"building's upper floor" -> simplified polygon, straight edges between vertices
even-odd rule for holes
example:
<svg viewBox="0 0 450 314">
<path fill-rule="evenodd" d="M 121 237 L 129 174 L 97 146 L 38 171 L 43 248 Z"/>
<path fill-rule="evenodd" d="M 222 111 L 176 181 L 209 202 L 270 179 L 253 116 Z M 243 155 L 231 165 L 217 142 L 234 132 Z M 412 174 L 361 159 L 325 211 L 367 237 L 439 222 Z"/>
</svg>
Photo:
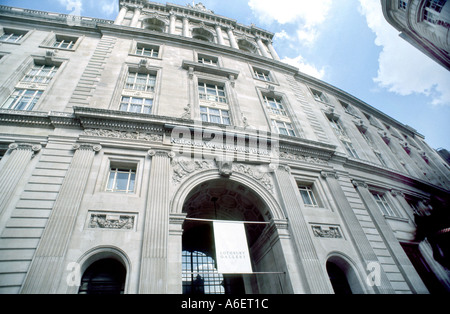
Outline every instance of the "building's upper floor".
<svg viewBox="0 0 450 314">
<path fill-rule="evenodd" d="M 381 0 L 384 15 L 387 21 L 401 33 L 400 36 L 427 55 L 446 68 L 450 71 L 450 3 L 446 0 Z"/>
<path fill-rule="evenodd" d="M 116 22 L 36 11 L 0 6 L 0 114 L 4 122 L 11 121 L 13 115 L 56 112 L 71 114 L 77 108 L 90 108 L 122 114 L 124 119 L 138 117 L 152 121 L 174 119 L 190 124 L 196 121 L 219 128 L 231 128 L 251 132 L 262 131 L 279 135 L 281 139 L 295 143 L 312 144 L 333 151 L 355 165 L 377 169 L 389 169 L 448 189 L 450 167 L 425 142 L 422 135 L 344 91 L 300 72 L 295 68 L 279 61 L 270 45 L 271 34 L 255 27 L 241 26 L 232 20 L 216 16 L 202 7 L 195 8 L 129 1 L 123 4 Z M 256 42 L 252 51 L 231 45 L 229 39 L 234 37 L 239 44 L 238 29 Z M 211 33 L 210 41 L 203 38 L 194 41 L 198 29 L 212 29 L 205 26 L 214 21 L 222 33 Z M 148 28 L 149 18 L 168 22 L 160 29 Z M 179 17 L 189 16 L 188 37 L 182 34 L 184 22 Z M 136 27 L 126 26 L 128 17 L 134 18 Z"/>
</svg>

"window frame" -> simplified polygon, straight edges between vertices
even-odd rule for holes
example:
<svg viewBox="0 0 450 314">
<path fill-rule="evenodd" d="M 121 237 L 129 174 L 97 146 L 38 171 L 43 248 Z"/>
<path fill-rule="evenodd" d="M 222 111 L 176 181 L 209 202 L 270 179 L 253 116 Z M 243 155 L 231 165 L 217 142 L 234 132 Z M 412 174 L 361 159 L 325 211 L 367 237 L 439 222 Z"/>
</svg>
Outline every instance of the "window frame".
<svg viewBox="0 0 450 314">
<path fill-rule="evenodd" d="M 119 107 L 119 111 L 131 113 L 148 114 L 153 114 L 154 102 L 154 98 L 146 97 L 142 97 L 130 96 L 122 94 L 120 101 Z M 129 111 L 133 104 L 134 106 L 140 105 L 141 109 L 140 112 L 133 111 Z M 132 101 L 133 99 L 137 99 L 142 100 L 142 104 L 134 103 Z M 146 105 L 146 100 L 151 100 L 151 104 L 150 105 Z M 145 112 L 145 111 L 146 106 L 150 108 L 149 113 Z M 125 104 L 127 105 L 127 110 L 123 110 L 122 107 Z M 125 102 L 124 101 L 125 98 L 129 98 L 129 101 L 125 103 Z"/>
<path fill-rule="evenodd" d="M 113 193 L 130 194 L 135 194 L 136 192 L 137 171 L 136 166 L 132 167 L 124 165 L 125 166 L 114 165 L 116 164 L 111 163 L 109 167 L 105 190 L 107 192 Z M 120 190 L 113 187 L 117 187 L 117 177 L 119 173 L 123 174 L 126 173 L 128 174 L 126 190 Z M 130 189 L 131 182 L 133 182 L 133 190 Z M 111 178 L 111 174 L 114 174 L 114 178 Z M 134 179 L 132 180 L 133 175 L 134 175 Z M 126 169 L 128 171 L 125 171 L 125 167 Z M 111 184 L 111 189 L 110 187 Z"/>
<path fill-rule="evenodd" d="M 313 189 L 312 186 L 304 184 L 297 184 L 297 187 L 299 192 L 304 206 L 311 208 L 319 208 L 320 206 L 317 200 L 317 198 Z M 308 199 L 308 204 L 306 203 L 305 202 L 305 195 Z"/>
<path fill-rule="evenodd" d="M 221 85 L 217 83 L 210 83 L 199 79 L 197 87 L 197 92 L 200 103 L 205 102 L 214 103 L 224 105 L 228 105 L 229 101 L 227 95 L 225 86 Z M 213 90 L 215 91 L 214 94 L 208 94 L 208 87 L 210 91 Z M 201 87 L 203 87 L 203 91 L 199 91 Z M 220 95 L 220 92 L 222 92 L 223 96 Z"/>
<path fill-rule="evenodd" d="M 27 30 L 25 30 L 12 28 L 6 27 L 7 28 L 0 27 L 0 32 L 1 30 L 0 36 L 0 43 L 15 44 L 19 45 L 23 42 L 26 37 L 31 32 Z M 11 36 L 15 36 L 13 35 L 18 35 L 18 38 L 13 41 L 10 41 Z M 8 35 L 10 36 L 6 39 L 1 39 L 3 36 Z"/>
<path fill-rule="evenodd" d="M 230 110 L 228 109 L 224 109 L 216 107 L 208 106 L 207 106 L 200 104 L 200 115 L 202 122 L 216 123 L 218 124 L 227 125 L 227 126 L 231 125 Z M 220 121 L 221 122 L 216 122 L 211 120 L 211 116 L 219 117 Z M 215 114 L 211 114 L 210 110 L 217 110 L 219 111 L 219 115 Z M 228 123 L 224 123 L 224 119 L 228 119 Z M 206 111 L 202 111 L 202 107 L 206 109 Z M 226 116 L 222 113 L 227 112 Z M 208 119 L 203 119 L 204 116 L 208 117 L 206 118 Z"/>
<path fill-rule="evenodd" d="M 297 136 L 292 121 L 290 122 L 285 121 L 272 118 L 271 117 L 272 127 L 273 128 L 274 128 L 278 134 L 282 135 L 295 137 Z M 280 127 L 278 124 L 278 123 L 282 124 L 285 126 L 281 129 L 285 129 L 287 134 L 280 132 Z M 289 125 L 290 127 L 287 126 Z"/>
<path fill-rule="evenodd" d="M 381 192 L 377 191 L 371 191 L 372 196 L 378 208 L 384 217 L 399 217 L 397 213 L 394 209 L 392 205 L 386 198 L 386 193 Z"/>
</svg>

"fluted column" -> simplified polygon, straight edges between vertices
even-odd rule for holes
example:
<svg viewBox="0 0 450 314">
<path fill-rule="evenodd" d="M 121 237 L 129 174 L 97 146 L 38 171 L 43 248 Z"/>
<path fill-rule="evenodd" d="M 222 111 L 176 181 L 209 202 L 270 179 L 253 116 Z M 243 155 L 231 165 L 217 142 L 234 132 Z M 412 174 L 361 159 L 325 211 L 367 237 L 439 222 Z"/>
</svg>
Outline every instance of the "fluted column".
<svg viewBox="0 0 450 314">
<path fill-rule="evenodd" d="M 74 144 L 75 153 L 54 205 L 46 227 L 43 233 L 23 286 L 21 293 L 36 293 L 43 294 L 56 293 L 59 285 L 64 279 L 61 276 L 66 266 L 63 263 L 69 241 L 71 237 L 90 172 L 95 153 L 101 150 L 101 145 L 83 144 Z"/>
<path fill-rule="evenodd" d="M 176 19 L 177 19 L 175 14 L 172 11 L 170 14 L 169 32 L 169 34 L 175 34 L 176 30 Z"/>
<path fill-rule="evenodd" d="M 123 6 L 120 10 L 118 15 L 114 23 L 116 25 L 121 25 L 128 10 L 127 11 L 127 7 Z"/>
<path fill-rule="evenodd" d="M 326 181 L 338 208 L 338 210 L 349 231 L 349 235 L 363 263 L 365 263 L 364 268 L 365 270 L 370 263 L 376 263 L 380 264 L 379 260 L 358 220 L 358 219 L 346 197 L 338 180 L 338 175 L 334 172 L 327 172 L 323 171 L 321 175 Z M 387 276 L 381 268 L 380 274 L 381 278 L 380 283 L 382 284 L 378 287 L 373 288 L 380 293 L 386 293 L 390 294 L 395 292 L 394 291 Z"/>
<path fill-rule="evenodd" d="M 229 38 L 230 44 L 232 48 L 239 49 L 239 47 L 237 43 L 236 39 L 233 32 L 233 28 L 228 28 L 227 33 Z"/>
<path fill-rule="evenodd" d="M 156 151 L 150 150 L 149 154 L 152 159 L 146 208 L 145 212 L 141 264 L 139 293 L 144 294 L 165 294 L 167 291 L 168 267 L 168 248 L 169 226 L 170 178 L 170 160 L 169 153 L 165 151 Z"/>
<path fill-rule="evenodd" d="M 35 153 L 41 150 L 41 145 L 37 145 L 21 143 L 13 143 L 8 146 L 11 153 L 0 171 L 0 217 L 1 217 L 8 204 L 13 193 L 29 162 Z"/>
<path fill-rule="evenodd" d="M 267 42 L 267 47 L 268 47 L 273 59 L 277 61 L 280 61 L 280 58 L 278 54 L 270 41 Z"/>
<path fill-rule="evenodd" d="M 267 50 L 263 42 L 262 41 L 261 37 L 257 37 L 256 40 L 258 46 L 261 52 L 264 57 L 269 58 L 271 57 L 267 51 Z"/>
<path fill-rule="evenodd" d="M 367 184 L 361 181 L 353 180 L 352 182 L 357 190 L 367 209 L 378 230 L 380 230 L 380 234 L 386 245 L 409 287 L 413 293 L 428 293 L 427 289 L 420 278 L 400 244 L 378 207 L 369 189 Z"/>
<path fill-rule="evenodd" d="M 184 16 L 183 19 L 183 36 L 186 37 L 190 37 L 189 34 L 189 18 L 186 16 Z"/>
<path fill-rule="evenodd" d="M 134 11 L 134 14 L 131 21 L 130 26 L 133 27 L 137 27 L 138 23 L 141 13 L 141 9 L 138 7 L 136 7 Z"/>
<path fill-rule="evenodd" d="M 301 210 L 300 200 L 297 196 L 296 186 L 290 173 L 290 169 L 281 168 L 274 171 L 279 192 L 281 194 L 286 216 L 289 222 L 290 232 L 293 238 L 298 256 L 298 261 L 302 270 L 303 284 L 305 288 L 305 293 L 320 294 L 325 294 L 333 293 L 331 289 L 331 285 L 328 278 L 325 274 L 325 269 L 321 265 L 310 234 L 308 225 Z"/>
<path fill-rule="evenodd" d="M 218 24 L 215 25 L 216 32 L 217 34 L 218 42 L 220 45 L 224 45 L 224 40 L 222 32 L 222 29 L 220 25 Z"/>
</svg>

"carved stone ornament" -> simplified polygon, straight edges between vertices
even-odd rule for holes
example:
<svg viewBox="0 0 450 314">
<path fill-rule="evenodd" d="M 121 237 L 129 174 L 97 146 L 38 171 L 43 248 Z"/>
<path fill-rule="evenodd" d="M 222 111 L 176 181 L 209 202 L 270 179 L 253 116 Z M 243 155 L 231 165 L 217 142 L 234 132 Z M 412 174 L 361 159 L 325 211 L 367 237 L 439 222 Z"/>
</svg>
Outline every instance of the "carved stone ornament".
<svg viewBox="0 0 450 314">
<path fill-rule="evenodd" d="M 94 229 L 103 229 L 126 230 L 133 230 L 134 228 L 136 218 L 135 215 L 106 214 L 100 213 L 92 213 L 89 218 L 88 227 Z"/>
<path fill-rule="evenodd" d="M 307 163 L 324 165 L 328 164 L 327 161 L 316 157 L 313 157 L 300 154 L 285 152 L 280 152 L 279 155 L 280 158 L 298 161 L 307 162 Z"/>
<path fill-rule="evenodd" d="M 173 173 L 172 179 L 175 184 L 179 183 L 186 177 L 193 173 L 201 170 L 205 170 L 217 168 L 213 160 L 205 160 L 187 159 L 179 158 L 172 161 Z"/>
<path fill-rule="evenodd" d="M 35 153 L 39 152 L 42 148 L 42 146 L 38 144 L 19 143 L 12 143 L 7 147 L 11 150 L 21 149 L 24 150 L 30 150 L 34 152 Z"/>
<path fill-rule="evenodd" d="M 273 193 L 273 184 L 271 178 L 269 174 L 270 170 L 269 167 L 256 166 L 240 164 L 233 164 L 232 168 L 234 172 L 236 172 L 247 175 L 251 177 L 257 181 L 263 186 L 270 192 Z"/>
<path fill-rule="evenodd" d="M 337 179 L 339 179 L 339 178 L 336 172 L 330 171 L 322 171 L 321 173 L 321 177 L 325 179 L 329 177 Z"/>
<path fill-rule="evenodd" d="M 144 133 L 146 132 L 133 131 L 135 132 L 129 131 L 108 130 L 102 129 L 85 129 L 84 134 L 90 136 L 104 137 L 113 138 L 124 139 L 137 140 L 157 142 L 163 142 L 163 135 Z"/>
<path fill-rule="evenodd" d="M 226 161 L 216 160 L 216 163 L 219 170 L 219 174 L 223 177 L 228 178 L 232 175 L 233 171 L 232 166 L 233 168 L 233 161 Z"/>
<path fill-rule="evenodd" d="M 318 225 L 311 225 L 313 232 L 314 236 L 316 237 L 323 238 L 336 239 L 343 238 L 342 233 L 339 226 Z"/>
<path fill-rule="evenodd" d="M 368 188 L 367 182 L 366 184 L 364 181 L 357 180 L 353 180 L 351 181 L 354 186 L 354 187 L 359 188 L 357 187 Z"/>
<path fill-rule="evenodd" d="M 91 144 L 83 143 L 81 144 L 73 144 L 73 146 L 72 146 L 74 150 L 81 150 L 79 149 L 86 150 L 92 150 L 95 152 L 99 152 L 102 148 L 102 146 L 97 144 Z"/>
</svg>

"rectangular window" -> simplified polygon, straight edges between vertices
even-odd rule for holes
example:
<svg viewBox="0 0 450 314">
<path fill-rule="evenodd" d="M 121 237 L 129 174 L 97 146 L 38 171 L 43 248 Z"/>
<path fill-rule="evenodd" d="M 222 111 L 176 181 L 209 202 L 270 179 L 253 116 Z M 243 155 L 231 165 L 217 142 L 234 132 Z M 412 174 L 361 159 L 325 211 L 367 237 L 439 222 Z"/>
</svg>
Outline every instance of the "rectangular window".
<svg viewBox="0 0 450 314">
<path fill-rule="evenodd" d="M 26 74 L 22 80 L 22 82 L 33 83 L 48 84 L 52 79 L 56 73 L 58 69 L 58 67 L 54 66 L 38 65 L 34 65 L 32 69 Z"/>
<path fill-rule="evenodd" d="M 381 153 L 376 152 L 374 151 L 375 156 L 377 157 L 380 162 L 382 166 L 387 167 L 388 167 L 384 159 L 381 154 Z"/>
<path fill-rule="evenodd" d="M 262 69 L 253 68 L 254 73 L 254 77 L 258 79 L 263 80 L 268 82 L 272 82 L 272 79 L 269 71 L 261 70 Z"/>
<path fill-rule="evenodd" d="M 131 112 L 139 113 L 150 114 L 152 113 L 153 99 L 145 98 L 134 97 L 130 97 L 122 96 L 122 98 L 120 106 L 120 111 Z"/>
<path fill-rule="evenodd" d="M 359 159 L 359 156 L 353 146 L 352 143 L 344 140 L 341 140 L 346 150 L 351 157 Z"/>
<path fill-rule="evenodd" d="M 280 134 L 290 136 L 296 136 L 292 125 L 293 124 L 282 121 L 276 120 L 272 120 L 272 124 L 276 131 Z"/>
<path fill-rule="evenodd" d="M 125 89 L 139 91 L 150 92 L 154 92 L 156 83 L 156 75 L 149 74 L 145 74 L 133 72 L 129 72 L 126 82 Z"/>
<path fill-rule="evenodd" d="M 402 0 L 398 0 L 398 8 L 402 10 L 406 10 L 407 9 L 408 1 Z"/>
<path fill-rule="evenodd" d="M 34 107 L 41 96 L 43 92 L 42 90 L 20 89 L 15 89 L 14 91 L 2 106 L 2 108 L 6 109 L 21 110 L 31 111 Z"/>
<path fill-rule="evenodd" d="M 27 32 L 25 31 L 20 31 L 7 29 L 3 29 L 3 33 L 0 37 L 0 41 L 13 43 L 17 43 L 20 42 L 20 41 Z"/>
<path fill-rule="evenodd" d="M 312 94 L 315 100 L 323 102 L 327 102 L 327 99 L 323 92 L 312 89 L 311 90 Z"/>
<path fill-rule="evenodd" d="M 224 87 L 212 84 L 202 83 L 204 82 L 199 82 L 198 87 L 198 91 L 200 100 L 210 101 L 219 103 L 223 103 L 226 104 L 227 100 L 225 92 Z"/>
<path fill-rule="evenodd" d="M 158 58 L 159 56 L 159 47 L 157 46 L 145 45 L 141 44 L 137 44 L 135 54 L 137 55 L 155 58 Z"/>
<path fill-rule="evenodd" d="M 318 204 L 313 192 L 312 188 L 309 186 L 299 186 L 299 191 L 303 201 L 304 205 L 310 207 L 318 207 Z"/>
<path fill-rule="evenodd" d="M 338 136 L 343 136 L 347 137 L 347 134 L 344 128 L 339 120 L 336 120 L 329 118 L 330 123 L 334 130 Z"/>
<path fill-rule="evenodd" d="M 227 110 L 220 109 L 203 106 L 200 106 L 200 112 L 202 120 L 202 121 L 207 122 L 229 125 L 231 124 L 229 113 L 229 111 Z"/>
<path fill-rule="evenodd" d="M 66 40 L 62 39 L 58 40 L 58 38 L 53 45 L 54 48 L 63 49 L 71 49 L 74 47 L 75 41 L 71 40 Z"/>
<path fill-rule="evenodd" d="M 202 64 L 217 66 L 218 64 L 218 58 L 210 56 L 203 55 L 199 54 L 198 57 L 198 62 Z"/>
<path fill-rule="evenodd" d="M 282 102 L 280 99 L 276 99 L 271 97 L 263 96 L 265 104 L 270 113 L 277 115 L 287 116 L 287 114 L 282 104 Z"/>
<path fill-rule="evenodd" d="M 109 173 L 108 181 L 106 191 L 110 192 L 123 193 L 134 193 L 136 176 L 136 169 L 130 169 L 114 167 L 111 167 Z"/>
<path fill-rule="evenodd" d="M 396 216 L 394 211 L 386 199 L 384 194 L 374 193 L 372 193 L 373 196 L 379 208 L 383 215 L 388 216 Z"/>
</svg>

